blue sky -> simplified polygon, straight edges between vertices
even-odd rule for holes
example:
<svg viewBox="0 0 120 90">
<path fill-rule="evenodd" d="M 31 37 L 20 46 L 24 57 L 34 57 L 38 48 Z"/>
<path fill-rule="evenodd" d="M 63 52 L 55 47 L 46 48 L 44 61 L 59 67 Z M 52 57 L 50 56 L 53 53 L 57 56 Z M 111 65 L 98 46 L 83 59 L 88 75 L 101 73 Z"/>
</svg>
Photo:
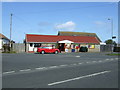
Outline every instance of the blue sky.
<svg viewBox="0 0 120 90">
<path fill-rule="evenodd" d="M 68 31 L 83 32 L 96 33 L 104 43 L 105 39 L 106 40 L 111 38 L 111 21 L 108 20 L 108 18 L 112 18 L 113 20 L 113 33 L 117 38 L 114 40 L 116 41 L 118 40 L 118 3 L 116 2 L 3 2 L 2 5 L 2 33 L 9 38 L 10 24 L 10 13 L 13 13 L 12 35 L 12 41 L 13 39 L 16 43 L 19 42 L 23 42 L 23 39 L 25 39 L 25 34 L 33 34 L 52 35 L 57 35 L 58 31 Z"/>
</svg>

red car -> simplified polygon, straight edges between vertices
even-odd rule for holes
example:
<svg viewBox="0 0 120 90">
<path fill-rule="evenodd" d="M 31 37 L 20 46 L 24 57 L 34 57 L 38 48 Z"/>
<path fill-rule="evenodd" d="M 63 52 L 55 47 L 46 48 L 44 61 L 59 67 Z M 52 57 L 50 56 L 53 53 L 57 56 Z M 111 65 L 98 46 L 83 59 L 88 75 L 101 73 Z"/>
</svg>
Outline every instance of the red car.
<svg viewBox="0 0 120 90">
<path fill-rule="evenodd" d="M 37 52 L 42 54 L 49 53 L 53 53 L 58 54 L 60 52 L 59 49 L 57 49 L 50 47 L 39 47 L 37 50 Z"/>
</svg>

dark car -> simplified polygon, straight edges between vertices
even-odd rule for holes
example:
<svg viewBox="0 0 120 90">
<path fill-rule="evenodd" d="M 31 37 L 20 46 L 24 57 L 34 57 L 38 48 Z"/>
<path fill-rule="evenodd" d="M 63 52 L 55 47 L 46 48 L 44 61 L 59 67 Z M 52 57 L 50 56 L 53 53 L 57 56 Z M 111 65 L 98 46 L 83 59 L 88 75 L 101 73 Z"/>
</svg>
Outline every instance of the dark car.
<svg viewBox="0 0 120 90">
<path fill-rule="evenodd" d="M 88 48 L 86 47 L 82 47 L 84 46 L 80 47 L 79 53 L 80 52 L 88 52 Z"/>
</svg>

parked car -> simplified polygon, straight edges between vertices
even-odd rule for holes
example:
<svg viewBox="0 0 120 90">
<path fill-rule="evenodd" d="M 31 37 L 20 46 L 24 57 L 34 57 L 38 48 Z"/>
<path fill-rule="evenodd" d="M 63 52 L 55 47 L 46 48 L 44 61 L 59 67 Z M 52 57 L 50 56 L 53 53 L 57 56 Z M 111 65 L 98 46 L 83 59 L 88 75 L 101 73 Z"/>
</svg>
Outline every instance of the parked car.
<svg viewBox="0 0 120 90">
<path fill-rule="evenodd" d="M 50 47 L 44 46 L 46 47 L 41 47 L 37 48 L 37 52 L 42 54 L 49 53 L 53 53 L 58 54 L 60 52 L 59 49 L 53 48 L 54 47 Z"/>
<path fill-rule="evenodd" d="M 84 46 L 80 47 L 79 53 L 80 52 L 88 52 L 88 48 L 86 47 L 82 47 Z"/>
</svg>

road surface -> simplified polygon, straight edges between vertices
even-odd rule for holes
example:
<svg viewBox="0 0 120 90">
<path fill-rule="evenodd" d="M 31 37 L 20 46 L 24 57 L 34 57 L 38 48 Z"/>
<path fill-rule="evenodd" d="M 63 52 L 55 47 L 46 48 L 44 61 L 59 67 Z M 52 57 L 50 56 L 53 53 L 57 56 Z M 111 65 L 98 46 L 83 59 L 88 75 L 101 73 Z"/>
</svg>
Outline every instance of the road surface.
<svg viewBox="0 0 120 90">
<path fill-rule="evenodd" d="M 21 54 L 3 54 L 3 66 L 2 70 L 3 74 L 3 85 L 2 83 L 3 88 L 118 88 L 118 63 L 119 61 L 117 56 L 111 56 L 105 55 L 105 53 L 61 53 L 56 55 L 54 54 L 43 54 L 45 55 L 37 54 L 30 54 L 25 53 Z"/>
</svg>

